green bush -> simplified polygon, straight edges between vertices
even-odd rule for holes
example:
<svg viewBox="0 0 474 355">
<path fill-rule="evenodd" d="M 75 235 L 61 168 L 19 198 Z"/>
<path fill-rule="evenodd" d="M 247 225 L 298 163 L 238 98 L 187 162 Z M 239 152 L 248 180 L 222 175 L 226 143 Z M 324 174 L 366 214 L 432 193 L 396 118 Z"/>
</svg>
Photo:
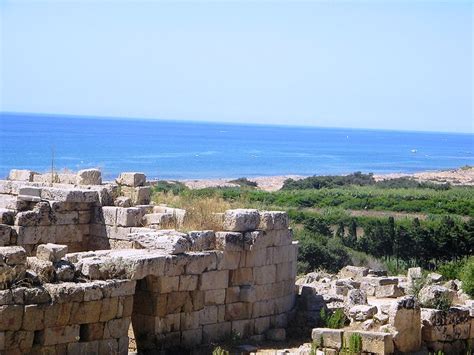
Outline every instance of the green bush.
<svg viewBox="0 0 474 355">
<path fill-rule="evenodd" d="M 242 187 L 247 187 L 254 188 L 258 186 L 258 185 L 255 181 L 251 181 L 244 177 L 229 181 L 229 183 L 233 183 L 238 185 Z"/>
<path fill-rule="evenodd" d="M 444 276 L 445 279 L 450 280 L 456 279 L 460 279 L 462 269 L 466 263 L 465 259 L 460 261 L 452 261 L 443 263 L 439 265 L 438 264 L 437 271 L 438 273 Z"/>
<path fill-rule="evenodd" d="M 320 315 L 321 321 L 324 327 L 334 329 L 340 329 L 344 327 L 348 322 L 348 320 L 343 311 L 344 310 L 338 309 L 331 313 L 327 312 L 324 308 L 320 310 Z"/>
<path fill-rule="evenodd" d="M 311 272 L 317 269 L 322 269 L 334 273 L 350 263 L 350 257 L 344 246 L 336 238 L 328 238 L 323 236 L 311 234 L 305 234 L 299 238 L 300 242 L 298 254 L 298 261 L 299 273 L 306 273 Z"/>
<path fill-rule="evenodd" d="M 462 282 L 462 287 L 463 291 L 467 293 L 469 296 L 474 297 L 474 257 L 471 257 L 466 263 L 462 269 L 461 273 L 460 274 L 460 278 Z"/>
</svg>

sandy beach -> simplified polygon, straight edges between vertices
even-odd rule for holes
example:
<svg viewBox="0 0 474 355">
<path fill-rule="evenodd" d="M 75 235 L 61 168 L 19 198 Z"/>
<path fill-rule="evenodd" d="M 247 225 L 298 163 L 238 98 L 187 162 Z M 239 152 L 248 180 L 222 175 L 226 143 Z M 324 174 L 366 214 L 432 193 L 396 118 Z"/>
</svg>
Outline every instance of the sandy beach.
<svg viewBox="0 0 474 355">
<path fill-rule="evenodd" d="M 411 177 L 420 182 L 424 181 L 438 183 L 449 183 L 453 185 L 474 185 L 474 167 L 466 167 L 448 170 L 432 171 L 419 172 L 411 174 L 403 173 L 379 174 L 374 174 L 375 181 L 387 180 L 402 177 Z M 291 178 L 297 180 L 306 177 L 299 175 L 283 175 L 279 176 L 272 176 L 248 178 L 248 180 L 256 182 L 259 189 L 266 191 L 275 191 L 281 189 L 285 180 Z M 179 180 L 192 189 L 199 189 L 209 187 L 235 187 L 239 185 L 229 182 L 235 179 L 200 179 L 196 180 Z"/>
</svg>

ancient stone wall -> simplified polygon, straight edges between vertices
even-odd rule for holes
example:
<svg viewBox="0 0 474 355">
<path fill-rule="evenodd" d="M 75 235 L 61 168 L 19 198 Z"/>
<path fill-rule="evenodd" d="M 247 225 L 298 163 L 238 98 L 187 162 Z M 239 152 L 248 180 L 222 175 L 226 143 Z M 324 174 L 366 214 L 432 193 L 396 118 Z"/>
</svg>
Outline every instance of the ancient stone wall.
<svg viewBox="0 0 474 355">
<path fill-rule="evenodd" d="M 253 337 L 259 340 L 284 335 L 289 315 L 295 304 L 295 288 L 297 243 L 293 242 L 286 213 L 251 210 L 229 210 L 219 216 L 220 231 L 193 231 L 185 233 L 161 228 L 169 224 L 182 225 L 186 211 L 150 204 L 150 189 L 143 174 L 124 173 L 117 180 L 117 184 L 87 185 L 102 179 L 93 170 L 67 179 L 75 184 L 35 182 L 39 175 L 26 171 L 10 173 L 11 178 L 20 177 L 23 181 L 0 181 L 0 287 L 0 334 L 0 351 L 8 349 L 8 353 L 49 351 L 56 354 L 93 352 L 124 353 L 128 345 L 128 330 L 131 322 L 139 350 L 164 349 L 176 346 L 188 348 L 222 339 L 234 333 L 244 338 Z M 21 254 L 16 265 L 12 260 L 12 249 Z"/>
</svg>

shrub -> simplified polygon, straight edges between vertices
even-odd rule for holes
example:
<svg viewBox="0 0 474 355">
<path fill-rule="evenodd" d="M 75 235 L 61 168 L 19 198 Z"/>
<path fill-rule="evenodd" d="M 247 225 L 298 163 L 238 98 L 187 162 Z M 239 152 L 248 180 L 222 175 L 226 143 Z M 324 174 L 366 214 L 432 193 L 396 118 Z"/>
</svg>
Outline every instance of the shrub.
<svg viewBox="0 0 474 355">
<path fill-rule="evenodd" d="M 444 276 L 444 278 L 449 280 L 458 279 L 460 278 L 461 272 L 463 268 L 466 263 L 465 261 L 450 261 L 439 265 L 436 270 L 437 270 L 437 272 Z"/>
<path fill-rule="evenodd" d="M 354 333 L 350 335 L 349 342 L 349 353 L 352 354 L 357 354 L 361 352 L 362 350 L 362 338 L 360 334 Z"/>
<path fill-rule="evenodd" d="M 246 178 L 247 177 L 244 177 L 233 180 L 230 180 L 229 183 L 237 184 L 238 185 L 242 187 L 249 187 L 254 188 L 258 186 L 258 185 L 255 181 L 251 181 Z"/>
<path fill-rule="evenodd" d="M 339 329 L 344 327 L 348 321 L 348 320 L 344 313 L 341 309 L 337 309 L 337 310 L 331 313 L 326 312 L 325 308 L 321 309 L 320 314 L 321 320 L 324 326 L 324 327 L 334 329 Z"/>
<path fill-rule="evenodd" d="M 474 297 L 474 257 L 471 257 L 466 263 L 462 269 L 460 274 L 460 278 L 462 282 L 462 287 L 463 291 L 469 295 L 469 296 Z"/>
</svg>

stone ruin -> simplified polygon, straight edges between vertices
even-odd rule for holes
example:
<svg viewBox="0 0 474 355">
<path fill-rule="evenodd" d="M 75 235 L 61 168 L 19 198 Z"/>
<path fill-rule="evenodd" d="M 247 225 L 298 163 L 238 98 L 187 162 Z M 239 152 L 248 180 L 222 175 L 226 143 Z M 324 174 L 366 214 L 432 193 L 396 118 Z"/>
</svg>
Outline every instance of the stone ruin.
<svg viewBox="0 0 474 355">
<path fill-rule="evenodd" d="M 364 267 L 346 266 L 336 275 L 320 272 L 309 273 L 296 281 L 298 288 L 297 308 L 292 327 L 304 332 L 311 331 L 312 337 L 321 354 L 330 354 L 347 353 L 351 337 L 358 336 L 362 347 L 358 350 L 365 354 L 419 353 L 424 354 L 441 352 L 445 354 L 465 354 L 474 347 L 474 301 L 461 291 L 461 282 L 456 280 L 444 281 L 441 275 L 434 273 L 429 274 L 417 297 L 411 295 L 413 285 L 422 278 L 421 268 L 410 268 L 406 276 L 388 277 L 386 272 L 371 270 Z M 340 309 L 350 322 L 340 329 L 321 328 L 322 309 L 328 315 Z M 454 305 L 445 310 L 439 310 L 429 306 L 442 297 Z"/>
<path fill-rule="evenodd" d="M 39 174 L 26 170 L 11 170 L 8 180 L 0 180 L 0 354 L 84 354 L 88 353 L 127 354 L 132 333 L 138 352 L 151 352 L 164 349 L 187 349 L 217 341 L 236 333 L 242 337 L 257 340 L 283 338 L 288 319 L 295 305 L 295 288 L 297 243 L 293 241 L 286 213 L 251 210 L 230 210 L 216 216 L 221 230 L 190 231 L 186 233 L 163 228 L 171 223 L 179 227 L 187 216 L 185 211 L 150 203 L 151 187 L 143 173 L 122 173 L 115 182 L 103 183 L 99 169 L 87 169 L 74 174 Z"/>
</svg>

